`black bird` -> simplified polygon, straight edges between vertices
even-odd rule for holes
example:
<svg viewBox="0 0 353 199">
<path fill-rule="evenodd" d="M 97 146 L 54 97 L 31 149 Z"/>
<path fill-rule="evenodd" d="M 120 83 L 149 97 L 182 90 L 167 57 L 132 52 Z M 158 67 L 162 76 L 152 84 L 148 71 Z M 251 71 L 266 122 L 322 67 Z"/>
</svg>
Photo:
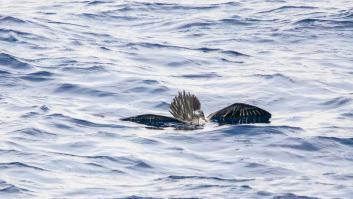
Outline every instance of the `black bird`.
<svg viewBox="0 0 353 199">
<path fill-rule="evenodd" d="M 182 91 L 184 92 L 178 92 L 178 94 L 173 100 L 170 106 L 170 110 L 169 111 L 174 117 L 165 116 L 152 114 L 146 114 L 120 119 L 124 121 L 129 121 L 138 123 L 143 124 L 149 127 L 160 128 L 166 127 L 185 128 L 191 129 L 198 128 L 202 127 L 205 123 L 209 122 L 215 122 L 221 125 L 227 124 L 234 125 L 239 124 L 262 123 L 270 123 L 269 119 L 271 118 L 271 114 L 268 112 L 258 107 L 242 103 L 235 103 L 211 114 L 206 118 L 205 117 L 203 111 L 201 110 L 201 106 L 200 102 L 196 96 L 188 92 Z"/>
</svg>

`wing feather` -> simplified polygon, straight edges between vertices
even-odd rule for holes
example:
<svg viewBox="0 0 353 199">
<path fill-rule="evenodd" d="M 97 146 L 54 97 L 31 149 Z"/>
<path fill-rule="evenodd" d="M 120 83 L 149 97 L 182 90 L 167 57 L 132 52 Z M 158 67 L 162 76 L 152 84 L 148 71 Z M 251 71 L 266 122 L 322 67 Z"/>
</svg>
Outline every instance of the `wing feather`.
<svg viewBox="0 0 353 199">
<path fill-rule="evenodd" d="M 185 123 L 177 119 L 170 117 L 152 114 L 142 114 L 144 115 L 139 115 L 131 117 L 123 118 L 120 120 L 125 121 L 129 121 L 142 124 L 149 126 L 161 128 L 159 127 L 176 127 Z"/>
<path fill-rule="evenodd" d="M 201 109 L 201 105 L 200 102 L 196 96 L 188 92 L 182 91 L 184 92 L 178 92 L 178 94 L 173 100 L 170 106 L 170 113 L 176 118 L 183 121 L 192 121 L 193 119 L 193 112 Z"/>
<path fill-rule="evenodd" d="M 259 123 L 269 123 L 269 119 L 271 118 L 271 114 L 269 112 L 258 107 L 242 103 L 235 103 L 218 111 L 211 114 L 208 116 L 208 120 L 216 122 L 220 124 L 238 124 Z"/>
</svg>

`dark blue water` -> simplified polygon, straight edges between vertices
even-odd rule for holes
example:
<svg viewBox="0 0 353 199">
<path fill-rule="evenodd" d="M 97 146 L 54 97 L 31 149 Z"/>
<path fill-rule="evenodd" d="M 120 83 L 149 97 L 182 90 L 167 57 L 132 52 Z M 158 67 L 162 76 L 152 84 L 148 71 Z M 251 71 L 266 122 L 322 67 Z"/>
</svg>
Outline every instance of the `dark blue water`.
<svg viewBox="0 0 353 199">
<path fill-rule="evenodd" d="M 296 1 L 254 0 L 233 2 L 229 1 L 131 1 L 17 1 L 3 0 L 0 7 L 0 198 L 138 198 L 142 197 L 165 198 L 353 198 L 353 4 L 351 0 Z M 235 102 L 250 103 L 270 111 L 273 116 L 271 124 L 258 125 L 218 126 L 209 124 L 203 129 L 193 131 L 145 129 L 142 125 L 120 121 L 119 118 L 145 113 L 168 114 L 168 105 L 177 91 L 183 88 L 199 96 L 204 112 L 210 113 Z"/>
</svg>

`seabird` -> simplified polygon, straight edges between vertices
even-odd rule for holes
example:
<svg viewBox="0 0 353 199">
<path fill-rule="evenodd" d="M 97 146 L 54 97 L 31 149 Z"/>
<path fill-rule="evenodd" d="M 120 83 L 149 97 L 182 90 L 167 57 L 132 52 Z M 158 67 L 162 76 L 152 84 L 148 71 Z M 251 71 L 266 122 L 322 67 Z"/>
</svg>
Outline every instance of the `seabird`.
<svg viewBox="0 0 353 199">
<path fill-rule="evenodd" d="M 146 114 L 129 117 L 120 119 L 123 121 L 129 121 L 138 123 L 143 124 L 149 127 L 156 128 L 172 127 L 179 128 L 186 128 L 190 129 L 199 128 L 208 122 L 215 122 L 221 125 L 228 124 L 233 125 L 240 124 L 263 123 L 270 123 L 269 119 L 271 118 L 271 114 L 267 111 L 252 105 L 241 103 L 235 103 L 211 114 L 206 118 L 201 108 L 201 104 L 199 100 L 195 95 L 188 92 L 182 91 L 184 92 L 178 92 L 178 95 L 174 97 L 169 110 L 173 117 L 151 114 Z"/>
</svg>

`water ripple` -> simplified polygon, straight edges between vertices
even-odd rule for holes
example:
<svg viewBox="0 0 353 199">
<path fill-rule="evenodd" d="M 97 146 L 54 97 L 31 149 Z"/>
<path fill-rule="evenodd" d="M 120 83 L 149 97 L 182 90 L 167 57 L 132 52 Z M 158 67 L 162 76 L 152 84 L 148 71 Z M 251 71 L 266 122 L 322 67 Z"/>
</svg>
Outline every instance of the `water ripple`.
<svg viewBox="0 0 353 199">
<path fill-rule="evenodd" d="M 290 1 L 286 0 L 218 1 L 174 1 L 153 2 L 145 0 L 131 1 L 96 0 L 54 1 L 7 1 L 0 8 L 0 160 L 0 198 L 233 198 L 352 198 L 353 143 L 352 62 L 352 43 L 353 11 L 348 1 Z M 205 113 L 216 111 L 232 103 L 241 102 L 263 107 L 272 114 L 271 123 L 265 124 L 231 126 L 208 123 L 202 128 L 194 130 L 150 129 L 142 125 L 120 121 L 121 117 L 151 113 L 169 116 L 169 105 L 177 91 L 184 89 L 196 94 Z"/>
<path fill-rule="evenodd" d="M 16 69 L 28 69 L 32 67 L 27 63 L 22 61 L 21 61 L 17 58 L 16 57 L 9 54 L 4 53 L 0 53 L 0 64 L 3 66 L 7 66 Z"/>
<path fill-rule="evenodd" d="M 103 97 L 111 97 L 116 95 L 116 94 L 111 92 L 88 88 L 78 85 L 68 83 L 64 83 L 57 87 L 54 92 L 59 93 L 72 93 L 86 95 L 90 96 Z"/>
</svg>

